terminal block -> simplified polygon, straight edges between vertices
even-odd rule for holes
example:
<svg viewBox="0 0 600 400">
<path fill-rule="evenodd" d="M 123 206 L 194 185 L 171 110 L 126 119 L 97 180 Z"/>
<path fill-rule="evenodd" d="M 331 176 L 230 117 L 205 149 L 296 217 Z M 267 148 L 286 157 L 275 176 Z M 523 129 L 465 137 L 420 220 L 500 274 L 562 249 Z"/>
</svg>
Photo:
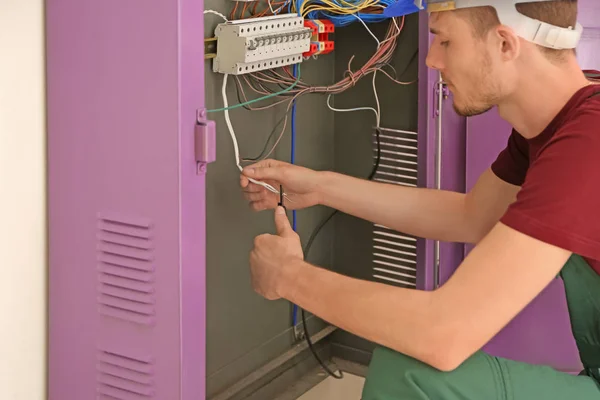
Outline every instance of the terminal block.
<svg viewBox="0 0 600 400">
<path fill-rule="evenodd" d="M 305 57 L 328 54 L 334 50 L 334 43 L 328 35 L 334 32 L 334 25 L 331 21 L 325 20 L 304 20 L 304 26 L 311 29 L 310 49 L 302 55 Z"/>
<path fill-rule="evenodd" d="M 217 40 L 217 49 L 213 64 L 213 71 L 219 73 L 238 75 L 295 64 L 302 62 L 302 54 L 310 50 L 312 32 L 311 28 L 305 27 L 303 18 L 295 14 L 285 14 L 280 15 L 231 21 L 217 25 L 215 36 Z"/>
</svg>

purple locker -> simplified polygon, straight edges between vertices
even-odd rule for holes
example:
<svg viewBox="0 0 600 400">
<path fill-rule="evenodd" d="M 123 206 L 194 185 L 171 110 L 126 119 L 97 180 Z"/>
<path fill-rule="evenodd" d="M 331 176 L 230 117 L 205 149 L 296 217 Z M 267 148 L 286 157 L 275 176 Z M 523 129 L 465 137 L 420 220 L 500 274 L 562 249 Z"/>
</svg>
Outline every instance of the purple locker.
<svg viewBox="0 0 600 400">
<path fill-rule="evenodd" d="M 439 72 L 426 67 L 426 58 L 433 36 L 429 33 L 428 13 L 420 13 L 419 32 L 419 58 L 419 98 L 419 186 L 424 187 L 463 192 L 465 188 L 465 139 L 466 119 L 456 114 L 453 109 L 451 95 L 445 85 L 441 85 Z M 449 243 L 437 243 L 431 240 L 420 240 L 418 250 L 419 268 L 417 272 L 417 288 L 430 290 L 442 284 L 447 280 L 462 261 L 464 248 L 463 244 Z"/>
<path fill-rule="evenodd" d="M 121 2 L 57 0 L 46 3 L 49 199 L 49 400 L 119 399 L 124 400 L 163 399 L 202 400 L 205 392 L 205 167 L 196 163 L 195 146 L 210 125 L 197 126 L 197 110 L 204 108 L 203 1 L 187 0 L 150 2 L 135 0 Z"/>
</svg>

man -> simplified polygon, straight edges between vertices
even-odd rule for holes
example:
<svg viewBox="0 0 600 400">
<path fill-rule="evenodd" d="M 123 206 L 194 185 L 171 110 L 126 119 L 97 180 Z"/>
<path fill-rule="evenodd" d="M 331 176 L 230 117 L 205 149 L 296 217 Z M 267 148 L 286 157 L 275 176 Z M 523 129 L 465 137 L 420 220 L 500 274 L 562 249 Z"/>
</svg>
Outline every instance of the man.
<svg viewBox="0 0 600 400">
<path fill-rule="evenodd" d="M 283 186 L 294 201 L 287 205 L 298 209 L 320 204 L 420 237 L 478 244 L 444 286 L 431 292 L 403 289 L 342 276 L 304 262 L 299 237 L 292 231 L 283 209 L 277 207 L 275 219 L 278 234 L 258 236 L 250 258 L 253 285 L 257 292 L 269 299 L 285 298 L 337 326 L 381 345 L 374 353 L 362 400 L 423 399 L 513 400 L 554 399 L 600 399 L 600 384 L 594 379 L 600 367 L 600 191 L 600 94 L 600 87 L 586 78 L 578 65 L 574 51 L 573 30 L 551 27 L 576 28 L 577 5 L 575 1 L 551 1 L 517 4 L 518 15 L 531 17 L 520 20 L 505 7 L 516 7 L 513 0 L 486 1 L 490 6 L 431 13 L 430 30 L 436 35 L 427 59 L 428 66 L 440 71 L 454 95 L 455 109 L 465 116 L 478 115 L 497 105 L 500 115 L 515 128 L 506 148 L 469 194 L 384 185 L 327 172 L 318 172 L 276 161 L 265 161 L 244 170 L 240 182 L 254 210 L 276 209 L 278 197 L 247 181 L 249 177 Z M 574 333 L 587 372 L 578 377 L 560 373 L 548 367 L 534 366 L 488 356 L 479 350 L 530 302 L 559 274 L 565 283 Z M 539 28 L 530 35 L 520 22 L 537 20 Z M 444 2 L 438 11 L 455 2 Z"/>
</svg>

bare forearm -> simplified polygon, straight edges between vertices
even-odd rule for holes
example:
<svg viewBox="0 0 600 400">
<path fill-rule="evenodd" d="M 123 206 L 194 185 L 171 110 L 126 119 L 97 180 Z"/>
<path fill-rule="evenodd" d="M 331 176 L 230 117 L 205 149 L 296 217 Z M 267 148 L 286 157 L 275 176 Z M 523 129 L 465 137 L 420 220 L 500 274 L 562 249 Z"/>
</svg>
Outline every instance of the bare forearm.
<svg viewBox="0 0 600 400">
<path fill-rule="evenodd" d="M 415 236 L 451 242 L 472 242 L 476 240 L 473 227 L 470 226 L 466 205 L 466 195 L 454 192 L 417 188 L 412 188 L 373 182 L 334 173 L 323 173 L 320 186 L 321 196 L 321 202 L 325 205 L 366 220 Z"/>
<path fill-rule="evenodd" d="M 281 296 L 336 326 L 373 342 L 405 354 L 441 369 L 445 369 L 444 334 L 436 330 L 435 318 L 434 293 L 415 290 L 403 289 L 381 284 L 353 279 L 298 261 L 295 265 L 284 268 L 284 276 L 281 281 Z"/>
</svg>

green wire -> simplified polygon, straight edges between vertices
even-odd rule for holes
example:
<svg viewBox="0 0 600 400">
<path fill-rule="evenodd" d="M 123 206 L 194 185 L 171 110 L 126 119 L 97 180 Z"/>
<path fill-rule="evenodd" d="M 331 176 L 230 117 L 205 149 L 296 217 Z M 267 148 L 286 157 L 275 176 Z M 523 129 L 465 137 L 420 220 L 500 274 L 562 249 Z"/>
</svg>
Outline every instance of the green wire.
<svg viewBox="0 0 600 400">
<path fill-rule="evenodd" d="M 268 95 L 252 100 L 242 103 L 223 108 L 207 110 L 207 113 L 217 112 L 221 112 L 227 110 L 238 108 L 271 98 L 278 96 L 282 94 L 290 91 L 296 87 L 300 80 L 300 65 L 299 63 L 297 69 L 298 73 L 295 81 L 292 85 L 285 89 L 275 93 Z"/>
</svg>

